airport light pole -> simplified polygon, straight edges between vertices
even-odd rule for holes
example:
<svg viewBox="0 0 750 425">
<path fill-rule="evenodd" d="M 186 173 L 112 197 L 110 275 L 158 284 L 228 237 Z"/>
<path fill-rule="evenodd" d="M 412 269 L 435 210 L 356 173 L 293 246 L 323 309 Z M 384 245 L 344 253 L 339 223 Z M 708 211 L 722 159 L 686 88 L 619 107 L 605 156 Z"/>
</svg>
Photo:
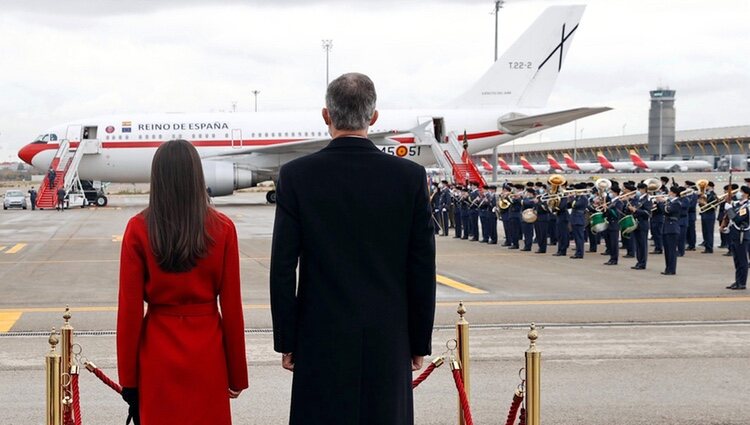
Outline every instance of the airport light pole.
<svg viewBox="0 0 750 425">
<path fill-rule="evenodd" d="M 329 84 L 329 54 L 332 48 L 332 40 L 330 39 L 323 39 L 322 42 L 322 46 L 326 53 L 326 90 Z"/>
<path fill-rule="evenodd" d="M 662 120 L 662 111 L 663 101 L 659 99 L 659 160 L 663 160 L 662 151 L 662 131 L 663 127 Z"/>
<path fill-rule="evenodd" d="M 258 94 L 261 92 L 258 90 L 253 90 L 252 93 L 254 96 L 254 112 L 257 112 L 258 108 L 257 107 L 257 100 Z"/>
<path fill-rule="evenodd" d="M 232 111 L 233 113 L 236 112 L 237 101 L 232 101 Z"/>
<path fill-rule="evenodd" d="M 575 120 L 574 123 L 574 152 L 573 158 L 574 162 L 577 161 L 577 139 L 578 135 L 577 124 L 577 120 Z"/>
<path fill-rule="evenodd" d="M 495 14 L 495 20 L 494 57 L 495 63 L 498 59 L 498 38 L 499 20 L 498 22 L 499 10 L 503 7 L 504 0 L 496 0 L 495 3 L 494 16 Z M 498 146 L 493 146 L 493 157 L 494 159 L 492 163 L 492 180 L 496 182 L 497 181 L 498 165 Z"/>
</svg>

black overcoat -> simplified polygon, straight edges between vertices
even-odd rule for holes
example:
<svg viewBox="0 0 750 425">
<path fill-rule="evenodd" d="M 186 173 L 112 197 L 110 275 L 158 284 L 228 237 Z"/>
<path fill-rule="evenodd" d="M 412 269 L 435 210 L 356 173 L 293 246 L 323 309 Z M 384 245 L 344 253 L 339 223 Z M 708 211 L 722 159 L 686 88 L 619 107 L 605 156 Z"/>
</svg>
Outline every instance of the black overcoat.
<svg viewBox="0 0 750 425">
<path fill-rule="evenodd" d="M 281 168 L 277 185 L 277 200 L 270 275 L 270 287 L 275 351 L 283 353 L 292 352 L 295 359 L 290 424 L 353 424 L 396 425 L 413 423 L 411 355 L 431 355 L 431 338 L 435 307 L 435 246 L 425 169 L 415 163 L 383 153 L 368 139 L 343 136 L 334 140 L 323 150 L 290 162 Z M 299 261 L 298 284 L 296 269 Z"/>
</svg>

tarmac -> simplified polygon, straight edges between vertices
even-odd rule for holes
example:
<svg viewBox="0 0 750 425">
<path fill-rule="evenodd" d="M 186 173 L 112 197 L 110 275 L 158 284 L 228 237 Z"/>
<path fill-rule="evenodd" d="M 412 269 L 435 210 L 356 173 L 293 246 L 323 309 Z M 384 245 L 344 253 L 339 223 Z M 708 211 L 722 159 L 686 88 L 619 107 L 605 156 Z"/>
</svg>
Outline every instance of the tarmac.
<svg viewBox="0 0 750 425">
<path fill-rule="evenodd" d="M 650 255 L 647 271 L 630 270 L 636 260 L 621 258 L 619 266 L 602 266 L 607 257 L 586 252 L 583 261 L 553 256 L 554 248 L 546 254 L 529 253 L 451 238 L 437 238 L 438 296 L 434 352 L 440 355 L 447 340 L 453 339 L 458 301 L 465 301 L 471 326 L 471 401 L 476 424 L 503 423 L 522 367 L 529 323 L 534 322 L 541 328 L 537 345 L 542 352 L 542 419 L 545 423 L 564 424 L 594 423 L 599 424 L 750 424 L 750 408 L 743 398 L 750 390 L 750 293 L 723 289 L 733 281 L 733 262 L 718 248 L 712 256 L 690 251 L 678 261 L 677 276 L 662 276 L 664 257 Z M 0 399 L 5 424 L 41 424 L 44 416 L 44 359 L 49 329 L 61 326 L 64 305 L 71 305 L 74 326 L 85 356 L 116 378 L 114 340 L 120 243 L 127 220 L 147 205 L 147 195 L 112 195 L 108 207 L 68 210 L 64 212 L 11 210 L 0 213 Z M 266 204 L 264 193 L 242 193 L 215 200 L 217 207 L 235 221 L 239 235 L 251 386 L 233 405 L 235 423 L 283 424 L 287 418 L 291 374 L 279 368 L 280 358 L 272 349 L 268 286 L 269 258 L 274 206 Z M 456 391 L 445 366 L 415 390 L 416 424 L 456 424 Z M 125 419 L 125 404 L 109 389 L 84 372 L 81 379 L 83 419 L 86 424 L 116 423 Z"/>
</svg>

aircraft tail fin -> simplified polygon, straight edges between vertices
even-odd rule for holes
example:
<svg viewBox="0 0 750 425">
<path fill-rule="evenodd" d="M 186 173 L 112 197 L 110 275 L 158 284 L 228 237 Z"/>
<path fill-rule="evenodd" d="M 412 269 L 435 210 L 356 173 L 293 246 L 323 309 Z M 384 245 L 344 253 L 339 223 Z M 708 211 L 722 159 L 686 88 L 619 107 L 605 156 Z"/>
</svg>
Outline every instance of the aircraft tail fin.
<svg viewBox="0 0 750 425">
<path fill-rule="evenodd" d="M 629 150 L 631 160 L 636 167 L 643 169 L 647 169 L 649 168 L 647 165 L 637 153 L 636 151 L 631 149 L 630 152 Z"/>
<path fill-rule="evenodd" d="M 524 156 L 520 156 L 520 162 L 521 164 L 524 168 L 525 169 L 533 173 L 537 171 L 534 168 L 528 161 Z"/>
<path fill-rule="evenodd" d="M 508 164 L 502 157 L 499 157 L 498 159 L 498 163 L 502 169 L 506 170 L 507 171 L 512 171 L 511 167 Z"/>
<path fill-rule="evenodd" d="M 563 168 L 550 153 L 547 156 L 548 163 L 549 163 L 552 170 L 558 170 L 562 172 Z"/>
<path fill-rule="evenodd" d="M 602 166 L 603 167 L 608 170 L 614 170 L 615 168 L 613 164 L 605 157 L 602 151 L 598 151 L 597 154 L 597 158 L 599 162 Z"/>
<path fill-rule="evenodd" d="M 492 171 L 492 166 L 486 159 L 482 158 L 481 161 L 481 163 L 483 167 L 486 171 Z"/>
<path fill-rule="evenodd" d="M 569 49 L 585 8 L 584 4 L 570 6 L 552 6 L 547 8 L 536 20 L 474 85 L 470 89 L 449 105 L 456 107 L 506 106 L 531 107 L 544 107 L 560 71 L 565 57 Z"/>
<path fill-rule="evenodd" d="M 579 170 L 580 172 L 580 168 L 578 165 L 569 154 L 565 153 L 564 152 L 563 157 L 567 166 L 572 169 Z"/>
</svg>

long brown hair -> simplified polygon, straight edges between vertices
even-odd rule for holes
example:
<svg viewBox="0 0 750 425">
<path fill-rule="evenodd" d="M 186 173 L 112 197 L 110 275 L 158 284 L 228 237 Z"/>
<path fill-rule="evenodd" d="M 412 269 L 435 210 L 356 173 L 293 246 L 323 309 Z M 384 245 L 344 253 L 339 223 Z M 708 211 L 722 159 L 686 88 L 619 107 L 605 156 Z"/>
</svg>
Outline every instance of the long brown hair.
<svg viewBox="0 0 750 425">
<path fill-rule="evenodd" d="M 167 272 L 186 272 L 195 267 L 198 259 L 205 256 L 212 241 L 206 227 L 211 211 L 200 157 L 194 146 L 185 140 L 171 140 L 161 145 L 157 150 L 152 161 L 149 206 L 144 212 L 148 230 L 149 243 L 160 268 Z"/>
</svg>

